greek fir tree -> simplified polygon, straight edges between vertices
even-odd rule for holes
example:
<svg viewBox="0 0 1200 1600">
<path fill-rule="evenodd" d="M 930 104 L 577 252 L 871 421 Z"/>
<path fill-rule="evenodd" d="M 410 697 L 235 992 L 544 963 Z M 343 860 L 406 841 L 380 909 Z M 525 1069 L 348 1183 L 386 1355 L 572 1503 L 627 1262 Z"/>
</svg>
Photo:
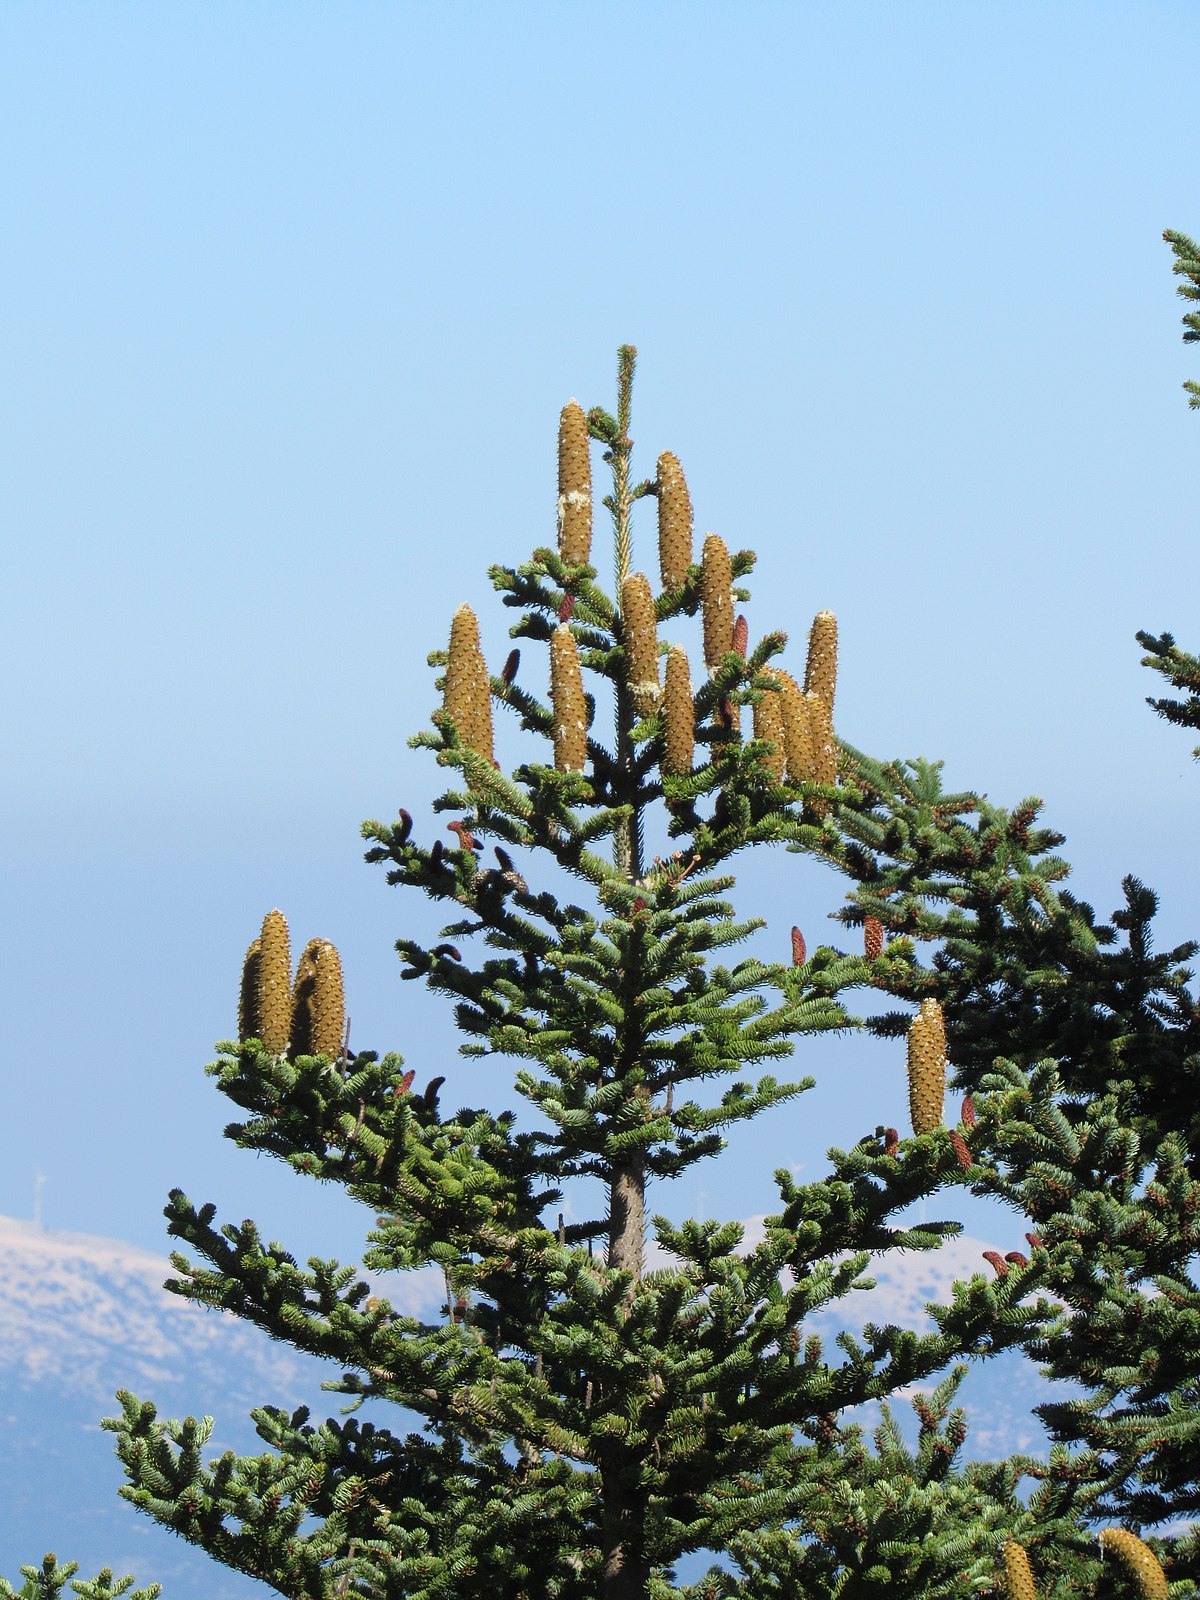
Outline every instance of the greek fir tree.
<svg viewBox="0 0 1200 1600">
<path fill-rule="evenodd" d="M 490 1593 L 513 1600 L 810 1597 L 1125 1596 L 1191 1592 L 1196 1550 L 1183 1538 L 1137 1532 L 1189 1507 L 1194 1394 L 1186 1384 L 1197 1204 L 1193 1066 L 1163 1090 L 1165 1063 L 1192 1062 L 1193 1012 L 1178 952 L 1151 954 L 1147 892 L 1133 883 L 1112 927 L 1055 885 L 1066 870 L 1032 800 L 1006 812 L 975 795 L 946 793 L 934 764 L 873 761 L 834 735 L 838 631 L 831 612 L 816 615 L 802 664 L 775 623 L 752 635 L 747 611 L 754 556 L 709 533 L 695 550 L 689 489 L 676 456 L 660 454 L 653 480 L 634 480 L 629 422 L 634 350 L 619 352 L 616 416 L 570 402 L 560 418 L 557 542 L 491 574 L 520 644 L 491 672 L 469 603 L 451 618 L 431 727 L 415 739 L 448 773 L 438 825 L 368 823 L 369 858 L 445 912 L 437 943 L 400 939 L 403 972 L 448 1000 L 464 1054 L 514 1061 L 523 1114 L 448 1105 L 454 1067 L 419 1076 L 397 1056 L 349 1050 L 338 952 L 312 939 L 293 970 L 286 919 L 272 910 L 244 958 L 238 1037 L 209 1071 L 243 1114 L 229 1137 L 353 1195 L 371 1219 L 362 1263 L 379 1280 L 433 1265 L 445 1290 L 438 1317 L 404 1317 L 352 1267 L 297 1255 L 174 1191 L 168 1230 L 186 1246 L 168 1287 L 331 1362 L 342 1418 L 257 1410 L 262 1454 L 203 1457 L 212 1421 L 169 1422 L 128 1392 L 112 1429 L 135 1507 L 286 1596 L 427 1600 Z M 801 1043 L 820 1060 L 856 1025 L 889 1039 L 908 1072 L 910 1137 L 880 1125 L 829 1155 L 829 1174 L 804 1185 L 782 1170 L 762 1241 L 748 1248 L 737 1220 L 673 1222 L 647 1209 L 683 1172 L 717 1157 L 730 1127 L 787 1108 L 812 1080 L 780 1081 L 771 1070 Z M 825 1347 L 812 1317 L 867 1284 L 873 1257 L 937 1248 L 957 1222 L 909 1223 L 914 1205 L 958 1188 L 1001 1197 L 1026 1236 L 933 1309 L 933 1332 L 872 1324 Z M 954 1403 L 965 1362 L 1019 1348 L 1088 1391 L 1073 1407 L 1045 1408 L 1057 1442 L 1047 1458 L 965 1461 L 966 1417 Z M 775 938 L 778 960 L 735 951 L 764 925 L 733 913 L 731 858 L 766 845 L 810 855 L 851 881 L 843 913 L 855 949 L 808 948 L 800 928 Z M 611 583 L 593 565 L 593 455 L 610 473 Z M 494 759 L 496 719 L 512 718 L 530 757 L 508 773 Z M 1155 1326 L 1170 1359 L 1117 1361 L 1130 1330 Z M 906 1447 L 888 1398 L 929 1381 L 913 1401 L 919 1436 Z M 49 1560 L 20 1594 L 55 1596 L 71 1574 Z M 727 1557 L 693 1584 L 676 1576 L 681 1558 L 711 1549 Z M 856 988 L 889 996 L 889 1008 L 859 1020 L 845 1006 Z M 634 563 L 648 533 L 656 511 L 657 561 Z M 883 1405 L 873 1436 L 855 1413 L 869 1400 Z"/>
</svg>

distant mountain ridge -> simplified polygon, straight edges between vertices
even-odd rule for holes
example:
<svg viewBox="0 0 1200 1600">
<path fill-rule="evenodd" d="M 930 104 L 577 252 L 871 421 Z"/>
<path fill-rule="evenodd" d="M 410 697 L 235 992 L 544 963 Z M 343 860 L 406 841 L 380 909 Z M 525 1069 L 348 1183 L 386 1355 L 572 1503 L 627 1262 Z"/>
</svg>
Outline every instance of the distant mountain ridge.
<svg viewBox="0 0 1200 1600">
<path fill-rule="evenodd" d="M 80 1576 L 91 1577 L 104 1565 L 164 1584 L 164 1600 L 248 1600 L 271 1592 L 267 1586 L 214 1565 L 202 1552 L 150 1523 L 116 1495 L 123 1478 L 99 1419 L 119 1410 L 114 1394 L 121 1386 L 157 1404 L 161 1415 L 213 1414 L 217 1425 L 209 1454 L 228 1448 L 251 1454 L 263 1448 L 246 1414 L 254 1405 L 310 1405 L 316 1419 L 337 1413 L 343 1398 L 319 1389 L 337 1368 L 298 1353 L 237 1318 L 187 1302 L 161 1287 L 173 1270 L 167 1257 L 112 1238 L 42 1229 L 34 1224 L 0 1216 L 0 1506 L 0 1574 L 16 1582 L 19 1565 L 39 1562 L 47 1549 L 80 1563 Z M 838 1359 L 833 1340 L 842 1325 L 856 1330 L 869 1320 L 926 1328 L 925 1303 L 947 1298 L 951 1281 L 983 1269 L 984 1241 L 962 1236 L 932 1253 L 893 1253 L 873 1272 L 879 1286 L 815 1317 L 810 1325 L 827 1340 L 829 1359 Z M 962 1394 L 972 1426 L 967 1449 L 974 1458 L 1039 1447 L 1045 1435 L 1029 1409 L 1050 1391 L 1031 1364 L 1016 1357 L 975 1365 Z M 435 1316 L 442 1296 L 440 1275 L 428 1272 L 366 1279 L 406 1314 Z M 748 1243 L 761 1235 L 761 1218 L 746 1222 Z M 903 1422 L 909 1410 L 901 1399 L 894 1408 Z"/>
</svg>

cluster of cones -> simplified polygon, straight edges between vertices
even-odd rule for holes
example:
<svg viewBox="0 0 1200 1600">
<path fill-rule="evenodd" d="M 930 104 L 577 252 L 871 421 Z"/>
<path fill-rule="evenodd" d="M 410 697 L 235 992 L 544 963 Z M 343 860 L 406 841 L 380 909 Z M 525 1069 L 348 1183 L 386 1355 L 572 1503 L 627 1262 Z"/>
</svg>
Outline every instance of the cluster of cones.
<svg viewBox="0 0 1200 1600">
<path fill-rule="evenodd" d="M 239 1007 L 239 1040 L 258 1039 L 266 1051 L 275 1055 L 323 1055 L 334 1061 L 343 1053 L 345 1036 L 344 990 L 340 958 L 334 944 L 319 938 L 310 940 L 303 950 L 294 977 L 291 968 L 288 924 L 282 912 L 275 908 L 265 916 L 260 934 L 249 946 L 244 962 Z"/>
<path fill-rule="evenodd" d="M 821 611 L 812 624 L 803 683 L 782 669 L 767 666 L 759 677 L 768 684 L 753 707 L 753 736 L 771 745 L 765 764 L 777 781 L 835 783 L 837 760 L 832 718 L 837 666 L 837 625 L 833 612 Z M 639 717 L 661 710 L 663 723 L 663 772 L 678 777 L 692 772 L 695 741 L 695 708 L 688 657 L 681 646 L 669 645 L 660 682 L 656 602 L 646 574 L 632 571 L 620 582 L 620 623 L 630 699 Z M 453 617 L 444 687 L 444 708 L 465 747 L 494 760 L 489 680 L 474 612 L 463 604 Z M 564 567 L 589 564 L 592 533 L 592 493 L 588 421 L 578 402 L 570 401 L 561 414 L 558 445 L 558 546 Z M 587 753 L 587 709 L 575 635 L 569 625 L 571 595 L 567 596 L 550 641 L 550 681 L 555 766 L 564 771 L 583 772 Z M 745 617 L 735 616 L 731 556 L 722 538 L 712 533 L 705 536 L 699 568 L 704 665 L 712 674 L 730 652 L 747 657 L 748 631 Z M 693 569 L 693 514 L 688 488 L 678 458 L 668 451 L 659 456 L 653 492 L 657 499 L 660 580 L 664 594 L 682 589 Z M 739 728 L 739 707 L 726 699 L 719 712 L 727 728 Z"/>
<path fill-rule="evenodd" d="M 1144 1600 L 1168 1600 L 1168 1584 L 1163 1568 L 1151 1549 L 1135 1534 L 1124 1528 L 1106 1528 L 1099 1533 L 1102 1555 L 1112 1554 L 1125 1567 Z M 1009 1600 L 1037 1600 L 1037 1592 L 1028 1556 L 1022 1545 L 1011 1538 L 1003 1546 L 1004 1589 Z"/>
</svg>

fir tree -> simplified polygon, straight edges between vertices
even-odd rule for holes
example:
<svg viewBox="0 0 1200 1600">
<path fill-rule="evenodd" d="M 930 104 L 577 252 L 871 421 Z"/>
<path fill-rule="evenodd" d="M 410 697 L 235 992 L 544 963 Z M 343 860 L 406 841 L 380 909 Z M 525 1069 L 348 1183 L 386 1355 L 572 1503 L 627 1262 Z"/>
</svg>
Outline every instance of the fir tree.
<svg viewBox="0 0 1200 1600">
<path fill-rule="evenodd" d="M 441 1104 L 450 1068 L 421 1087 L 399 1056 L 348 1050 L 337 951 L 314 939 L 292 972 L 285 918 L 271 911 L 244 962 L 238 1037 L 209 1071 L 244 1115 L 228 1136 L 313 1178 L 340 1183 L 373 1218 L 362 1265 L 378 1275 L 436 1266 L 445 1288 L 439 1319 L 403 1317 L 350 1266 L 297 1256 L 174 1191 L 167 1209 L 179 1295 L 232 1312 L 337 1366 L 334 1392 L 417 1415 L 423 1431 L 260 1409 L 261 1455 L 203 1459 L 211 1421 L 165 1422 L 130 1393 L 110 1422 L 135 1507 L 285 1595 L 568 1597 L 967 1596 L 992 1586 L 1051 1596 L 1149 1593 L 1197 1574 L 1192 1544 L 1112 1528 L 1098 1547 L 1097 1522 L 1155 1525 L 1190 1506 L 1194 1483 L 1195 1018 L 1181 952 L 1151 953 L 1152 896 L 1133 882 L 1111 927 L 1055 885 L 1067 872 L 1032 800 L 1007 813 L 972 794 L 947 794 L 930 763 L 877 763 L 835 738 L 836 621 L 818 613 L 803 668 L 783 669 L 787 636 L 772 626 L 755 643 L 743 613 L 754 557 L 709 534 L 695 560 L 690 501 L 679 460 L 664 452 L 652 480 L 634 481 L 629 430 L 634 351 L 622 349 L 615 416 L 569 403 L 560 420 L 558 542 L 490 575 L 539 669 L 488 671 L 470 606 L 453 616 L 431 729 L 416 738 L 452 776 L 439 802 L 452 846 L 407 815 L 364 831 L 389 880 L 447 908 L 438 942 L 398 941 L 405 972 L 449 1000 L 464 1054 L 516 1058 L 524 1115 Z M 913 1136 L 868 1129 L 811 1184 L 777 1172 L 778 1204 L 760 1244 L 746 1249 L 741 1224 L 647 1217 L 647 1192 L 719 1153 L 727 1128 L 786 1105 L 812 1081 L 779 1082 L 768 1068 L 795 1047 L 862 1024 L 908 1057 Z M 870 1325 L 826 1351 L 805 1320 L 866 1282 L 873 1256 L 940 1245 L 957 1222 L 905 1223 L 908 1208 L 958 1186 L 997 1196 L 1030 1219 L 1029 1237 L 935 1307 L 933 1333 Z M 852 880 L 843 923 L 861 927 L 862 954 L 807 946 L 797 928 L 777 960 L 725 956 L 763 925 L 733 914 L 731 858 L 766 844 L 814 856 Z M 1086 1385 L 1085 1401 L 1046 1412 L 1058 1442 L 1047 1458 L 964 1464 L 965 1418 L 950 1407 L 966 1358 L 1018 1348 Z M 592 443 L 610 468 L 615 581 L 606 590 L 593 563 Z M 634 567 L 634 512 L 642 499 L 658 506 L 658 584 Z M 917 1401 L 917 1448 L 904 1447 L 887 1398 L 950 1373 Z M 532 754 L 510 774 L 496 765 L 494 715 L 513 717 Z M 675 1576 L 681 1557 L 717 1548 L 733 1561 L 690 1586 Z M 845 997 L 863 987 L 889 996 L 889 1009 L 858 1022 Z M 869 1443 L 855 1408 L 882 1401 L 883 1421 Z M 947 1061 L 963 1104 L 952 1128 L 945 1107 Z M 699 637 L 705 673 L 692 685 L 685 639 Z M 648 1234 L 670 1264 L 648 1266 Z"/>
</svg>

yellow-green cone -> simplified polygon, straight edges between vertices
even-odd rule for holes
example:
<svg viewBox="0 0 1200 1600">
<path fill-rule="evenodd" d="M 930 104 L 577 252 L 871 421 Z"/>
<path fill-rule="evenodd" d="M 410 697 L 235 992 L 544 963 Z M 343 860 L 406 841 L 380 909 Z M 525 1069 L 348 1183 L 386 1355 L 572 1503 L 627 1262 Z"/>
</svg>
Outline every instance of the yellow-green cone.
<svg viewBox="0 0 1200 1600">
<path fill-rule="evenodd" d="M 581 673 L 575 639 L 569 627 L 561 624 L 553 632 L 550 643 L 551 667 L 551 700 L 554 717 L 553 733 L 555 766 L 562 771 L 583 772 L 586 762 L 587 714 Z"/>
<path fill-rule="evenodd" d="M 815 616 L 810 632 L 804 687 L 805 691 L 818 693 L 826 703 L 832 718 L 835 697 L 837 670 L 837 624 L 834 612 L 822 611 Z"/>
<path fill-rule="evenodd" d="M 658 537 L 661 580 L 664 590 L 676 589 L 684 583 L 692 557 L 693 516 L 689 492 L 679 461 L 673 453 L 663 452 L 658 459 L 657 468 L 658 498 Z"/>
<path fill-rule="evenodd" d="M 629 685 L 635 709 L 641 717 L 653 711 L 659 700 L 657 623 L 655 607 L 648 578 L 642 573 L 631 573 L 624 578 L 621 585 L 621 606 L 622 628 Z"/>
<path fill-rule="evenodd" d="M 732 648 L 734 620 L 733 614 L 731 561 L 728 550 L 720 536 L 711 533 L 705 536 L 702 553 L 701 594 L 704 662 L 711 671 Z"/>
<path fill-rule="evenodd" d="M 257 985 L 255 1006 L 259 1035 L 265 1049 L 272 1054 L 283 1054 L 288 1047 L 291 1024 L 291 974 L 288 926 L 283 913 L 275 908 L 264 919 L 259 939 Z"/>
<path fill-rule="evenodd" d="M 335 946 L 330 941 L 321 941 L 315 964 L 315 984 L 312 1000 L 313 1032 L 313 1053 L 335 1060 L 341 1055 L 345 1034 L 345 1012 L 343 979 L 340 958 Z"/>
<path fill-rule="evenodd" d="M 808 713 L 808 724 L 812 741 L 813 757 L 810 775 L 812 782 L 833 786 L 837 778 L 837 748 L 828 704 L 820 694 L 809 692 L 804 695 Z M 807 819 L 819 822 L 831 808 L 826 800 L 814 798 L 805 803 L 805 815 Z"/>
<path fill-rule="evenodd" d="M 912 1021 L 908 1034 L 907 1048 L 910 1112 L 914 1134 L 925 1134 L 940 1126 L 942 1120 L 945 1080 L 946 1037 L 944 1017 L 940 1003 L 935 997 L 922 1000 L 917 1016 Z"/>
<path fill-rule="evenodd" d="M 490 683 L 481 649 L 477 620 L 470 606 L 462 604 L 453 615 L 444 685 L 444 709 L 454 722 L 462 744 L 489 760 L 493 760 L 493 734 Z"/>
<path fill-rule="evenodd" d="M 792 675 L 780 669 L 776 669 L 775 676 L 780 685 L 780 698 L 783 717 L 786 773 L 789 783 L 813 782 L 816 764 L 816 754 L 809 705 L 800 687 Z"/>
<path fill-rule="evenodd" d="M 753 708 L 753 737 L 757 740 L 770 741 L 774 746 L 774 750 L 764 757 L 764 763 L 776 782 L 782 782 L 785 768 L 785 731 L 782 695 L 774 690 L 764 690 Z M 763 675 L 773 679 L 776 675 L 770 668 Z"/>
<path fill-rule="evenodd" d="M 664 745 L 662 769 L 665 774 L 680 776 L 689 774 L 692 770 L 695 738 L 694 705 L 690 681 L 689 665 L 685 651 L 679 646 L 670 646 L 667 657 L 663 703 Z"/>
<path fill-rule="evenodd" d="M 561 412 L 558 439 L 558 531 L 559 553 L 564 565 L 573 566 L 589 563 L 592 526 L 591 473 L 588 429 L 585 414 L 577 401 L 571 399 Z"/>
<path fill-rule="evenodd" d="M 1003 1590 L 1008 1600 L 1037 1600 L 1037 1593 L 1027 1553 L 1015 1539 L 1007 1539 L 1002 1549 L 1004 1572 Z"/>
<path fill-rule="evenodd" d="M 249 946 L 244 959 L 238 1011 L 238 1038 L 243 1042 L 252 1037 L 259 1037 L 259 1028 L 257 1006 L 257 996 L 260 940 L 256 938 Z"/>
<path fill-rule="evenodd" d="M 1107 1528 L 1100 1532 L 1099 1539 L 1103 1553 L 1115 1555 L 1130 1574 L 1145 1600 L 1167 1600 L 1169 1591 L 1166 1576 L 1154 1552 L 1136 1535 L 1124 1528 Z"/>
</svg>

